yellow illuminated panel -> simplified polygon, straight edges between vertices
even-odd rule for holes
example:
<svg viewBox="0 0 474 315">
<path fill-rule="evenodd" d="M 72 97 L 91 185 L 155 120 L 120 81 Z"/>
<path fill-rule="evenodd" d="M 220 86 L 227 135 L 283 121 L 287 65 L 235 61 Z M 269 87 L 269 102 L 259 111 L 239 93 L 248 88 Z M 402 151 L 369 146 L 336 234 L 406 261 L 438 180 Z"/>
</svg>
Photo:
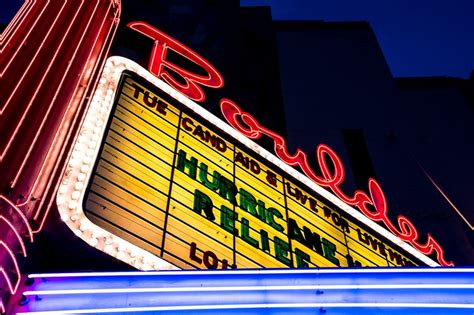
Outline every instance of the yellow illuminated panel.
<svg viewBox="0 0 474 315">
<path fill-rule="evenodd" d="M 125 73 L 121 79 L 114 106 L 83 204 L 85 214 L 96 225 L 180 268 L 188 269 L 197 268 L 244 268 L 394 266 L 416 265 L 417 261 L 396 246 L 344 214 L 329 202 L 304 187 L 291 177 L 249 151 L 237 141 L 193 113 L 168 95 L 136 75 Z"/>
</svg>

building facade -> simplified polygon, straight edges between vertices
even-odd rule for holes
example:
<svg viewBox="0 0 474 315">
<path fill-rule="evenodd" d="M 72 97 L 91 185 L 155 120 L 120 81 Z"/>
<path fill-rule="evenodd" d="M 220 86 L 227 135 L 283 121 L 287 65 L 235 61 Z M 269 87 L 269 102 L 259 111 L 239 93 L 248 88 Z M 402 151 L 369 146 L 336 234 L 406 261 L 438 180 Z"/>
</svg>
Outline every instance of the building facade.
<svg viewBox="0 0 474 315">
<path fill-rule="evenodd" d="M 349 195 L 357 189 L 367 192 L 370 178 L 375 179 L 383 188 L 388 206 L 386 221 L 397 222 L 397 215 L 407 216 L 419 232 L 418 245 L 429 243 L 428 234 L 444 249 L 443 253 L 426 250 L 439 263 L 439 255 L 459 266 L 473 265 L 473 218 L 470 178 L 474 171 L 472 164 L 473 107 L 474 81 L 452 78 L 393 78 L 369 24 L 364 22 L 330 23 L 319 21 L 273 21 L 268 7 L 240 8 L 238 1 L 207 1 L 102 1 L 77 7 L 61 3 L 26 2 L 9 24 L 3 28 L 1 65 L 2 146 L 1 211 L 3 219 L 1 265 L 5 275 L 2 295 L 7 302 L 11 293 L 16 293 L 22 273 L 83 270 L 123 270 L 131 267 L 91 247 L 78 238 L 64 223 L 58 212 L 57 196 L 88 108 L 100 82 L 106 57 L 112 55 L 125 56 L 147 69 L 155 42 L 128 27 L 130 22 L 143 21 L 190 48 L 217 69 L 225 80 L 224 88 L 204 87 L 206 99 L 200 105 L 216 116 L 221 116 L 221 98 L 231 99 L 261 125 L 286 138 L 289 152 L 301 148 L 308 158 L 308 166 L 321 176 L 320 165 L 315 157 L 315 147 L 323 142 L 338 152 L 347 174 L 340 188 Z M 275 247 L 268 251 L 288 267 L 308 267 L 295 252 L 287 260 Z M 201 71 L 177 54 L 169 52 L 168 59 L 196 72 Z M 275 138 L 261 137 L 256 143 L 273 153 Z M 358 260 L 361 265 L 348 261 L 342 266 L 370 266 Z M 321 250 L 321 254 L 330 262 L 332 256 Z M 335 169 L 330 165 L 326 170 L 330 175 Z M 78 16 L 91 16 L 90 20 L 82 20 Z M 325 266 L 313 261 L 312 267 Z M 43 34 L 35 37 L 30 30 Z M 331 187 L 324 188 L 334 194 Z"/>
</svg>

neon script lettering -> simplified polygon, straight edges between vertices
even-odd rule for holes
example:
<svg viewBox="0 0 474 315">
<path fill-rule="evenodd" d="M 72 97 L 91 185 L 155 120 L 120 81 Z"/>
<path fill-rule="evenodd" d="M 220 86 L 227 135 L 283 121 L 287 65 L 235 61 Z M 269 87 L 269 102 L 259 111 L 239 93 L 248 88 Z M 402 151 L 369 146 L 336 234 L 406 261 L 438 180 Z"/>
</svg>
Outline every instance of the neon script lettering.
<svg viewBox="0 0 474 315">
<path fill-rule="evenodd" d="M 416 228 L 410 220 L 403 216 L 397 218 L 398 227 L 394 225 L 388 217 L 388 207 L 386 199 L 380 184 L 374 179 L 370 178 L 368 184 L 369 194 L 359 190 L 355 191 L 352 197 L 347 195 L 339 188 L 345 178 L 345 170 L 341 159 L 328 145 L 320 144 L 316 150 L 317 160 L 322 176 L 318 176 L 309 165 L 307 155 L 298 148 L 293 156 L 288 151 L 285 139 L 276 133 L 260 125 L 254 117 L 240 109 L 232 100 L 222 99 L 220 103 L 222 113 L 229 124 L 234 128 L 249 138 L 255 140 L 265 135 L 272 139 L 274 143 L 274 150 L 277 156 L 288 165 L 297 166 L 314 182 L 320 186 L 328 188 L 339 198 L 346 203 L 357 208 L 366 216 L 376 222 L 383 222 L 390 231 L 404 241 L 409 243 L 425 255 L 429 255 L 435 252 L 438 262 L 444 266 L 454 266 L 453 262 L 446 261 L 444 257 L 444 251 L 437 241 L 428 233 L 426 244 L 421 244 L 418 240 L 419 234 Z"/>
<path fill-rule="evenodd" d="M 410 220 L 403 216 L 398 216 L 396 226 L 388 217 L 388 205 L 383 191 L 379 183 L 374 179 L 370 178 L 368 182 L 368 193 L 357 189 L 352 196 L 345 194 L 340 187 L 345 178 L 345 170 L 341 158 L 328 145 L 320 144 L 316 149 L 316 157 L 322 176 L 318 176 L 310 166 L 307 155 L 298 148 L 294 154 L 289 154 L 285 139 L 282 136 L 263 126 L 250 114 L 242 111 L 239 106 L 232 101 L 224 98 L 220 102 L 221 111 L 228 123 L 235 129 L 251 139 L 258 140 L 263 134 L 273 140 L 275 154 L 288 165 L 297 166 L 314 182 L 321 187 L 329 188 L 335 195 L 348 205 L 356 207 L 366 216 L 376 222 L 382 222 L 395 235 L 412 246 L 425 255 L 436 254 L 437 261 L 443 266 L 454 266 L 453 262 L 445 260 L 443 247 L 428 233 L 425 245 L 420 243 L 418 230 Z M 200 85 L 218 89 L 224 85 L 223 77 L 210 63 L 189 48 L 150 25 L 143 22 L 133 22 L 127 26 L 155 40 L 149 63 L 149 71 L 166 82 L 191 99 L 200 102 L 205 101 L 205 94 Z M 203 76 L 182 68 L 166 59 L 168 49 L 172 49 L 205 71 L 207 75 Z M 184 84 L 176 80 L 166 69 L 171 70 L 175 75 L 179 75 Z"/>
<path fill-rule="evenodd" d="M 157 77 L 163 80 L 194 101 L 201 102 L 205 100 L 205 94 L 199 85 L 215 88 L 221 88 L 224 84 L 224 80 L 221 74 L 207 61 L 189 48 L 150 25 L 144 22 L 133 22 L 126 25 L 130 28 L 154 40 L 154 45 L 151 54 L 148 70 Z M 201 68 L 207 75 L 198 74 L 185 69 L 168 60 L 167 55 L 170 49 Z M 184 83 L 180 83 L 173 75 L 178 75 L 183 79 Z"/>
</svg>

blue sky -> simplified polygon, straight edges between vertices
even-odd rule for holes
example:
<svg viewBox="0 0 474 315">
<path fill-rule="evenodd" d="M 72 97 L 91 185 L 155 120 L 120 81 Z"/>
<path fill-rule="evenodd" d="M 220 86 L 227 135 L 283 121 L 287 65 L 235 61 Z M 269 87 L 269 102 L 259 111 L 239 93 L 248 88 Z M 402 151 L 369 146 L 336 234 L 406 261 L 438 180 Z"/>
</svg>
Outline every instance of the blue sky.
<svg viewBox="0 0 474 315">
<path fill-rule="evenodd" d="M 363 20 L 367 21 L 372 25 L 391 70 L 395 76 L 423 76 L 444 75 L 468 78 L 474 67 L 474 0 L 356 0 L 241 0 L 241 5 L 271 5 L 274 19 L 318 19 L 328 21 L 346 21 Z"/>
</svg>

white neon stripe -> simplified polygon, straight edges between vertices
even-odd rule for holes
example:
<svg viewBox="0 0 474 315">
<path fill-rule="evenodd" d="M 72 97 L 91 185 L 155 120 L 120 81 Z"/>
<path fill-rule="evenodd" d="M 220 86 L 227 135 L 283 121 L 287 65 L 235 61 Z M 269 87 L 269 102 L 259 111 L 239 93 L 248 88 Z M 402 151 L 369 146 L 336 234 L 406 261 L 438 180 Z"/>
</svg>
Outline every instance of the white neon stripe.
<svg viewBox="0 0 474 315">
<path fill-rule="evenodd" d="M 26 40 L 29 39 L 29 36 L 34 29 L 35 31 L 35 27 L 38 22 L 43 14 L 47 6 L 49 5 L 50 1 L 48 0 L 45 5 L 43 3 L 43 7 L 39 15 L 38 14 L 35 20 L 35 21 L 30 27 L 27 33 L 24 37 L 22 42 L 18 45 L 15 45 L 16 49 L 14 53 L 0 74 L 1 78 L 5 73 L 10 65 L 16 57 L 21 47 L 24 47 Z M 7 105 L 5 105 L 0 111 L 1 112 L 2 112 L 6 109 Z M 34 7 L 35 6 L 30 6 L 32 7 L 28 10 L 28 14 Z M 26 17 L 22 18 L 21 23 L 23 23 L 26 19 Z M 16 27 L 15 33 L 17 32 L 20 27 Z M 39 48 L 41 49 L 42 44 Z M 37 1 L 33 1 L 33 3 L 35 2 Z"/>
<path fill-rule="evenodd" d="M 0 216 L 0 221 L 2 221 L 7 224 L 10 228 L 10 229 L 15 235 L 21 247 L 22 251 L 24 257 L 27 257 L 27 254 L 25 245 L 23 240 L 15 227 L 11 222 L 1 215 Z"/>
<path fill-rule="evenodd" d="M 77 45 L 72 56 L 69 59 L 67 67 L 64 73 L 53 97 L 47 110 L 43 115 L 40 125 L 36 131 L 35 137 L 34 137 L 29 146 L 29 148 L 26 154 L 23 158 L 23 160 L 12 183 L 13 186 L 15 186 L 32 151 L 36 143 L 47 120 L 55 102 L 58 94 L 61 90 L 62 85 L 67 74 L 74 61 L 77 51 L 79 50 L 80 44 L 84 36 L 85 32 L 83 32 L 81 39 Z M 75 22 L 77 17 L 83 6 L 85 0 L 82 0 L 73 17 L 70 21 L 69 25 L 59 45 L 56 49 L 56 51 L 47 69 L 44 73 L 42 78 L 25 112 L 26 113 L 29 109 L 31 105 L 30 104 L 34 102 L 36 96 L 43 84 L 44 80 L 49 72 L 49 71 L 59 52 L 61 50 L 66 38 Z M 89 19 L 88 26 L 92 18 L 92 14 Z M 21 126 L 22 120 L 21 120 L 18 126 Z M 15 132 L 12 137 L 12 139 L 15 135 Z"/>
<path fill-rule="evenodd" d="M 270 304 L 264 303 L 254 304 L 238 304 L 216 305 L 201 305 L 179 306 L 144 307 L 118 308 L 87 309 L 79 310 L 62 310 L 37 312 L 17 313 L 17 315 L 30 314 L 45 315 L 56 314 L 82 314 L 99 313 L 130 312 L 172 311 L 212 310 L 239 309 L 292 308 L 379 308 L 421 308 L 474 309 L 474 304 L 444 303 L 274 303 Z"/>
<path fill-rule="evenodd" d="M 20 284 L 21 279 L 21 275 L 18 263 L 14 254 L 10 248 L 8 246 L 3 240 L 0 240 L 0 247 L 2 247 L 10 257 L 13 263 L 13 268 L 11 268 L 5 269 L 4 266 L 0 265 L 0 274 L 3 275 L 4 280 L 11 294 L 15 294 Z M 15 284 L 12 283 L 12 281 L 9 276 L 14 271 L 17 277 L 17 280 Z"/>
<path fill-rule="evenodd" d="M 11 37 L 12 32 L 16 32 L 18 28 L 18 23 L 21 23 L 20 24 L 25 20 L 24 17 L 28 12 L 29 14 L 30 9 L 36 1 L 35 0 L 33 1 L 24 1 L 22 5 L 14 17 L 0 35 L 0 53 L 4 52 L 3 51 L 3 47 L 7 47 L 7 46 L 10 41 L 12 37 L 12 35 Z M 3 42 L 6 38 L 6 43 L 4 44 Z"/>
<path fill-rule="evenodd" d="M 9 97 L 6 101 L 2 109 L 5 110 L 14 96 L 21 83 L 28 73 L 33 63 L 38 55 L 42 51 L 42 47 L 48 38 L 53 28 L 55 27 L 56 23 L 61 15 L 63 10 L 65 7 L 68 0 L 66 0 L 63 4 L 59 12 L 55 18 L 47 33 L 43 38 L 42 42 L 39 47 L 35 54 L 30 61 L 26 69 L 21 77 L 17 82 L 16 86 L 12 91 Z M 28 112 L 32 102 L 30 102 L 23 113 L 22 117 L 16 128 L 10 139 L 1 155 L 2 157 L 5 156 L 11 144 L 12 140 L 15 136 L 17 132 L 19 127 L 22 123 L 25 118 L 27 112 Z M 53 62 L 56 57 L 52 57 L 50 65 Z M 38 86 L 33 97 L 34 98 L 39 88 Z M 48 69 L 45 73 L 49 71 L 49 67 Z"/>
<path fill-rule="evenodd" d="M 0 200 L 3 200 L 11 206 L 16 212 L 22 220 L 25 226 L 27 227 L 28 233 L 31 242 L 32 244 L 34 240 L 32 230 L 27 218 L 26 217 L 24 213 L 6 197 L 0 194 Z"/>
<path fill-rule="evenodd" d="M 180 271 L 149 271 L 145 272 L 141 271 L 119 272 L 101 272 L 89 273 L 85 272 L 69 273 L 55 273 L 33 274 L 28 275 L 29 278 L 54 278 L 77 277 L 109 277 L 132 276 L 167 276 L 174 275 L 178 276 L 201 275 L 237 275 L 282 274 L 333 274 L 346 274 L 369 273 L 379 274 L 382 273 L 466 273 L 474 273 L 474 268 L 367 268 L 357 269 L 341 268 L 339 269 L 285 269 L 239 270 L 208 270 L 188 271 L 184 270 Z"/>
<path fill-rule="evenodd" d="M 59 290 L 49 290 L 27 291 L 22 295 L 62 295 L 85 294 L 108 294 L 131 293 L 158 293 L 181 292 L 206 292 L 223 291 L 227 292 L 232 291 L 278 291 L 287 290 L 291 291 L 300 290 L 371 290 L 375 289 L 380 290 L 403 289 L 409 290 L 414 289 L 474 289 L 474 284 L 396 284 L 390 285 L 368 284 L 331 285 L 292 285 L 270 286 L 234 286 L 198 287 L 152 288 L 120 288 L 98 289 L 81 289 Z"/>
<path fill-rule="evenodd" d="M 79 41 L 76 45 L 73 55 L 69 59 L 68 66 L 64 72 L 60 82 L 53 97 L 50 102 L 51 103 L 43 117 L 42 121 L 36 132 L 35 136 L 31 142 L 29 148 L 27 152 L 24 156 L 21 164 L 13 181 L 13 186 L 15 186 L 29 158 L 47 120 L 59 93 L 62 89 L 63 82 L 68 74 L 71 67 L 76 59 L 76 55 L 78 51 L 81 46 L 82 42 L 91 22 L 92 21 L 100 0 L 97 0 L 96 5 L 90 17 Z M 53 146 L 54 140 L 56 136 L 59 129 L 59 126 L 53 139 L 37 176 L 37 179 L 39 179 L 43 168 L 47 161 L 49 161 L 47 158 L 50 151 Z M 73 18 L 69 28 L 67 29 L 65 37 L 66 37 L 69 30 L 74 23 L 78 14 L 82 8 L 84 1 L 81 1 L 81 4 Z M 36 180 L 34 186 L 37 182 Z M 66 112 L 65 110 L 64 116 Z"/>
</svg>

